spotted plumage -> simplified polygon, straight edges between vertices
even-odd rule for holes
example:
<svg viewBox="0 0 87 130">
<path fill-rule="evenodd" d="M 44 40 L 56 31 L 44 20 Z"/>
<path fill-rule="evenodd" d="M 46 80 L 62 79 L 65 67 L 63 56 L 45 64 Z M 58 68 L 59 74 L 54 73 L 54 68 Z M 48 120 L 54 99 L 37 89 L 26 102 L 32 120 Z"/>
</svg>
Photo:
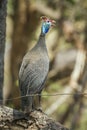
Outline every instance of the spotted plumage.
<svg viewBox="0 0 87 130">
<path fill-rule="evenodd" d="M 41 94 L 42 90 L 43 90 L 46 79 L 48 74 L 49 68 L 49 59 L 47 50 L 45 40 L 45 36 L 48 31 L 54 22 L 47 18 L 47 17 L 44 16 L 40 19 L 42 19 L 41 33 L 38 40 L 37 44 L 24 56 L 20 69 L 19 74 L 19 83 L 21 96 L 29 95 L 31 96 L 22 97 L 21 104 L 23 112 L 24 110 L 27 113 L 31 111 L 33 109 L 34 105 L 34 96 L 33 98 L 32 94 Z M 42 96 L 39 96 L 39 103 L 40 101 L 40 97 Z"/>
</svg>

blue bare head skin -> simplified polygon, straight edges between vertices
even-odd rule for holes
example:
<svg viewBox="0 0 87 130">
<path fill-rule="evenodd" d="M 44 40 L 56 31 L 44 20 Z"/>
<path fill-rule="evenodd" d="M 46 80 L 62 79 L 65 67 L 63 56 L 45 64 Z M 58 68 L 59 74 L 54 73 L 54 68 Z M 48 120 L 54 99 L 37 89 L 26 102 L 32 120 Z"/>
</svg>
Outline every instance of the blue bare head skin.
<svg viewBox="0 0 87 130">
<path fill-rule="evenodd" d="M 51 27 L 52 26 L 56 25 L 55 24 L 55 21 L 50 19 L 45 16 L 42 16 L 41 18 L 42 22 L 41 31 L 42 34 L 46 34 L 49 30 Z"/>
<path fill-rule="evenodd" d="M 43 34 L 46 34 L 49 30 L 51 26 L 51 22 L 45 21 L 47 22 L 43 22 L 42 25 L 41 29 Z"/>
</svg>

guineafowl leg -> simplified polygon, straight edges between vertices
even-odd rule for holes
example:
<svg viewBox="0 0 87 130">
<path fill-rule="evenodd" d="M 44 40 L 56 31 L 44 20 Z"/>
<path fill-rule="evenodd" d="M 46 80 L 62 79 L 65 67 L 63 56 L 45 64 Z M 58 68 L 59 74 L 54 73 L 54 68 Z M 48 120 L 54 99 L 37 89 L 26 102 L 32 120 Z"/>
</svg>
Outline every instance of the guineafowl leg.
<svg viewBox="0 0 87 130">
<path fill-rule="evenodd" d="M 42 110 L 41 107 L 41 96 L 35 96 L 33 102 L 33 109 Z"/>
<path fill-rule="evenodd" d="M 25 98 L 27 98 L 27 99 L 25 103 L 26 103 L 24 109 L 24 113 L 28 114 L 32 111 L 32 107 L 33 97 L 31 96 Z"/>
<path fill-rule="evenodd" d="M 41 91 L 38 96 L 38 105 L 37 109 L 41 111 L 42 111 L 41 102 Z"/>
<path fill-rule="evenodd" d="M 38 96 L 34 96 L 33 104 L 32 105 L 33 109 L 36 109 L 38 105 Z"/>
<path fill-rule="evenodd" d="M 35 107 L 35 97 L 33 96 L 32 108 L 34 111 Z"/>
<path fill-rule="evenodd" d="M 39 104 L 40 107 L 41 105 L 41 91 L 38 96 Z"/>
</svg>

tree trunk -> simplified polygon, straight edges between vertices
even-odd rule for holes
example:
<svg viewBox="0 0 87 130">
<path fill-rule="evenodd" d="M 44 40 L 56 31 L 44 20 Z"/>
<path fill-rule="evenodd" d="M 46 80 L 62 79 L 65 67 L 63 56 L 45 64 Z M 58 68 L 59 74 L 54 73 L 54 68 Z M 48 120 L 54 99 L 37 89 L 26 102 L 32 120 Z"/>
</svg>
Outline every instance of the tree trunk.
<svg viewBox="0 0 87 130">
<path fill-rule="evenodd" d="M 7 0 L 0 0 L 0 101 L 1 99 L 0 104 L 2 104 L 3 96 L 3 85 L 4 71 L 4 55 L 5 43 L 6 29 L 6 8 Z"/>
</svg>

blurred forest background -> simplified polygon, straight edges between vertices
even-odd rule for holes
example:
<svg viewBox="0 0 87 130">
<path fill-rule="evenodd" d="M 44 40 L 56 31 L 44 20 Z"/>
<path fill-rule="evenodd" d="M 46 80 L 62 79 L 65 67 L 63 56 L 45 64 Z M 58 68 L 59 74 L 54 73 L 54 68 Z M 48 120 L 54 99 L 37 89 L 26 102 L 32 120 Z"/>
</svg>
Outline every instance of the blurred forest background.
<svg viewBox="0 0 87 130">
<path fill-rule="evenodd" d="M 7 19 L 7 36 L 6 40 L 5 59 L 4 90 L 4 103 L 9 106 L 20 110 L 20 99 L 9 100 L 5 100 L 5 99 L 9 99 L 14 98 L 20 96 L 19 91 L 18 78 L 18 74 L 21 62 L 24 55 L 29 50 L 35 45 L 40 33 L 40 28 L 41 24 L 40 17 L 44 15 L 50 17 L 56 21 L 56 26 L 50 30 L 46 37 L 46 41 L 49 55 L 50 59 L 50 69 L 47 81 L 44 90 L 42 94 L 42 105 L 44 112 L 56 120 L 65 125 L 72 130 L 87 130 L 87 79 L 87 23 L 87 0 L 8 0 Z"/>
</svg>

